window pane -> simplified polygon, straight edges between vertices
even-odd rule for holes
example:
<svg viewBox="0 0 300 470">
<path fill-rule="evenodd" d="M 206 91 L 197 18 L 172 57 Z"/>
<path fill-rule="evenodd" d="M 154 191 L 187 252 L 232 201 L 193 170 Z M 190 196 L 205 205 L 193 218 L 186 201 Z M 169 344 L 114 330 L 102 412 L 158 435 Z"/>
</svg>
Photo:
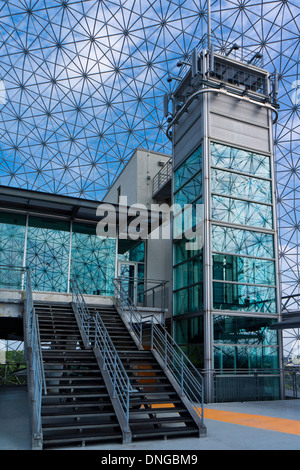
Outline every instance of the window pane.
<svg viewBox="0 0 300 470">
<path fill-rule="evenodd" d="M 246 201 L 238 200 L 220 196 L 212 195 L 212 217 L 213 219 L 234 224 L 254 226 L 263 228 L 272 229 L 273 227 L 272 207 L 270 206 L 253 203 Z"/>
<path fill-rule="evenodd" d="M 267 258 L 274 258 L 274 248 L 273 235 L 248 230 L 217 226 L 212 226 L 212 251 L 260 257 Z"/>
<path fill-rule="evenodd" d="M 270 178 L 270 157 L 248 151 L 215 143 L 211 143 L 211 166 L 217 166 L 251 174 L 263 177 Z"/>
<path fill-rule="evenodd" d="M 195 245 L 195 249 L 189 250 L 191 249 L 186 249 L 186 242 L 190 242 L 183 238 L 182 239 L 175 242 L 174 245 L 174 265 L 178 264 L 182 262 L 199 254 L 202 252 L 202 248 L 197 248 Z"/>
<path fill-rule="evenodd" d="M 112 295 L 113 291 L 113 280 L 115 272 L 115 239 L 101 239 L 96 234 L 95 226 L 90 226 L 78 224 L 73 224 L 72 245 L 71 277 L 74 277 L 77 281 L 80 289 L 82 293 L 94 295 Z"/>
<path fill-rule="evenodd" d="M 203 336 L 203 316 L 195 317 L 195 318 L 180 320 L 174 322 L 174 333 L 175 341 L 180 345 L 182 350 L 189 358 L 196 367 L 203 368 L 204 364 L 204 350 L 203 345 L 204 341 Z"/>
<path fill-rule="evenodd" d="M 201 170 L 202 164 L 202 147 L 200 146 L 179 168 L 175 171 L 174 180 L 174 190 L 177 191 L 181 187 L 194 175 Z"/>
<path fill-rule="evenodd" d="M 185 263 L 180 265 L 174 269 L 174 290 L 184 287 L 186 287 L 199 282 L 203 280 L 203 262 L 202 257 L 203 256 L 190 260 Z"/>
<path fill-rule="evenodd" d="M 43 291 L 66 292 L 67 288 L 69 257 L 70 231 L 70 227 L 68 223 L 64 222 L 56 222 L 37 217 L 29 217 L 28 236 L 27 240 L 26 265 L 31 269 L 32 275 L 32 286 L 33 290 Z"/>
<path fill-rule="evenodd" d="M 191 288 L 183 289 L 174 293 L 174 315 L 179 315 L 191 312 L 199 311 L 203 309 L 203 285 L 199 284 Z"/>
<path fill-rule="evenodd" d="M 200 172 L 195 176 L 174 195 L 174 203 L 179 205 L 184 206 L 184 204 L 188 204 L 194 201 L 195 199 L 200 197 L 202 192 L 202 173 Z"/>
<path fill-rule="evenodd" d="M 213 315 L 213 331 L 214 343 L 238 344 L 251 345 L 277 345 L 277 332 L 274 330 L 270 330 L 269 327 L 277 321 L 263 318 L 256 318 L 237 316 Z"/>
<path fill-rule="evenodd" d="M 213 282 L 213 307 L 216 309 L 260 312 L 267 313 L 276 313 L 276 288 L 266 287 L 225 283 Z"/>
<path fill-rule="evenodd" d="M 25 239 L 25 230 L 26 220 L 25 216 L 16 215 L 12 215 L 4 213 L 0 213 L 0 266 L 18 267 L 22 267 L 23 263 Z M 0 272 L 0 288 L 20 289 L 22 285 L 22 274 L 20 270 L 20 275 L 16 275 L 15 271 L 1 269 Z"/>
<path fill-rule="evenodd" d="M 231 195 L 237 197 L 241 197 L 259 202 L 272 203 L 271 182 L 269 181 L 251 177 L 211 168 L 211 191 L 214 192 L 226 195 Z"/>
<path fill-rule="evenodd" d="M 232 281 L 236 282 L 254 284 L 275 285 L 275 261 L 262 260 L 250 258 L 244 258 L 236 256 L 224 255 L 213 255 L 213 278 L 217 280 Z"/>
<path fill-rule="evenodd" d="M 227 345 L 223 346 L 214 346 L 214 367 L 217 369 L 278 369 L 278 348 L 239 346 L 232 346 Z"/>
</svg>

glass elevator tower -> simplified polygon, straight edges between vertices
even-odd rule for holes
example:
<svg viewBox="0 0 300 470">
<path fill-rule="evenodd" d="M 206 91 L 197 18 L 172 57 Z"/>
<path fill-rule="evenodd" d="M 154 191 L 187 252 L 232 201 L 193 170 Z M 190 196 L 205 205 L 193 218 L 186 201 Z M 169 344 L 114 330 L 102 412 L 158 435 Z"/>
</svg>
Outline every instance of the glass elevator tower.
<svg viewBox="0 0 300 470">
<path fill-rule="evenodd" d="M 253 61 L 246 62 L 215 54 L 212 48 L 199 53 L 194 51 L 187 73 L 172 96 L 172 113 L 169 117 L 168 133 L 173 145 L 173 202 L 176 206 L 173 221 L 173 296 L 174 302 L 173 321 L 175 338 L 205 376 L 205 393 L 207 402 L 261 399 L 279 399 L 282 395 L 282 383 L 280 379 L 281 347 L 277 333 L 268 328 L 280 317 L 280 300 L 274 174 L 273 139 L 272 128 L 276 115 L 276 75 L 272 76 Z M 185 204 L 202 208 L 203 245 L 187 250 L 182 221 Z"/>
</svg>

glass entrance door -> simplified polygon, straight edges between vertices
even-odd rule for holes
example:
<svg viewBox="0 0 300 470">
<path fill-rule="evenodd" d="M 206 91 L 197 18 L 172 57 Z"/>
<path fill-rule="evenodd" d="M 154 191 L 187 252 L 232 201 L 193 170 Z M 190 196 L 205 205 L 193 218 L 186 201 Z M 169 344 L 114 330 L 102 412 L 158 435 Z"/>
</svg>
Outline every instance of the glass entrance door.
<svg viewBox="0 0 300 470">
<path fill-rule="evenodd" d="M 136 289 L 137 267 L 137 263 L 127 262 L 120 262 L 118 271 L 119 271 L 118 275 L 122 278 L 122 283 L 123 287 L 126 291 L 126 292 L 131 299 L 136 305 L 136 298 L 137 294 Z"/>
</svg>

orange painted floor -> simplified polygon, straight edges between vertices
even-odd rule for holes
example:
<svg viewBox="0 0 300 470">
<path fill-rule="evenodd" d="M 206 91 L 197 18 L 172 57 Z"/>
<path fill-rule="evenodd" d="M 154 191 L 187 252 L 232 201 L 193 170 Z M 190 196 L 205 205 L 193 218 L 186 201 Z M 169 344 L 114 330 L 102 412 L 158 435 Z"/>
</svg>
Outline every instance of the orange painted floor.
<svg viewBox="0 0 300 470">
<path fill-rule="evenodd" d="M 292 419 L 277 418 L 259 415 L 242 413 L 236 412 L 212 409 L 204 408 L 204 418 L 205 422 L 207 419 L 219 421 L 251 427 L 268 430 L 280 432 L 297 435 L 300 435 L 300 420 Z"/>
</svg>

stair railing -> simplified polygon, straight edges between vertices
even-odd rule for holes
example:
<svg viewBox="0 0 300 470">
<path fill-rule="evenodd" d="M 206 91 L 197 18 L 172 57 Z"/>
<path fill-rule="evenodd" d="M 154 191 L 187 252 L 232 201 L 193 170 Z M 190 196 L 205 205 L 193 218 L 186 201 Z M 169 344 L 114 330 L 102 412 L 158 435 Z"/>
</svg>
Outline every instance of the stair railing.
<svg viewBox="0 0 300 470">
<path fill-rule="evenodd" d="M 72 302 L 75 308 L 75 312 L 80 322 L 80 325 L 85 335 L 86 347 L 90 342 L 90 336 L 91 316 L 87 307 L 83 296 L 75 279 L 70 279 L 70 283 L 72 294 Z"/>
<path fill-rule="evenodd" d="M 29 370 L 28 378 L 29 386 L 29 394 L 31 401 L 31 417 L 32 439 L 32 447 L 42 447 L 42 421 L 41 417 L 42 399 L 43 393 L 47 396 L 47 389 L 42 354 L 38 321 L 34 306 L 31 283 L 30 269 L 26 269 L 26 285 L 25 289 L 26 293 L 26 305 L 24 313 L 24 320 L 25 340 L 27 359 Z"/>
<path fill-rule="evenodd" d="M 129 423 L 130 401 L 131 395 L 136 391 L 131 385 L 130 380 L 127 374 L 116 349 L 104 323 L 99 313 L 93 314 L 90 313 L 83 296 L 75 280 L 71 280 L 71 283 L 73 295 L 72 300 L 81 320 L 81 326 L 89 342 L 89 345 L 94 348 L 96 355 L 100 354 L 101 369 L 109 374 L 111 388 L 110 392 L 112 397 L 117 400 L 125 422 L 123 429 L 126 433 L 130 433 Z"/>
<path fill-rule="evenodd" d="M 122 284 L 122 279 L 118 278 L 114 280 L 116 305 L 118 306 L 121 315 L 141 347 L 150 349 L 158 355 L 165 368 L 176 381 L 180 389 L 182 396 L 186 396 L 193 404 L 203 426 L 203 410 L 204 396 L 203 377 L 167 331 L 154 315 L 143 316 L 128 295 Z"/>
<path fill-rule="evenodd" d="M 125 431 L 130 432 L 129 423 L 130 399 L 132 394 L 138 390 L 133 389 L 128 376 L 117 352 L 105 325 L 99 313 L 97 312 L 93 319 L 95 327 L 95 331 L 94 346 L 100 353 L 103 361 L 102 365 L 103 369 L 107 371 L 110 377 L 113 387 L 112 394 L 113 398 L 117 398 L 122 410 L 126 424 Z"/>
</svg>

